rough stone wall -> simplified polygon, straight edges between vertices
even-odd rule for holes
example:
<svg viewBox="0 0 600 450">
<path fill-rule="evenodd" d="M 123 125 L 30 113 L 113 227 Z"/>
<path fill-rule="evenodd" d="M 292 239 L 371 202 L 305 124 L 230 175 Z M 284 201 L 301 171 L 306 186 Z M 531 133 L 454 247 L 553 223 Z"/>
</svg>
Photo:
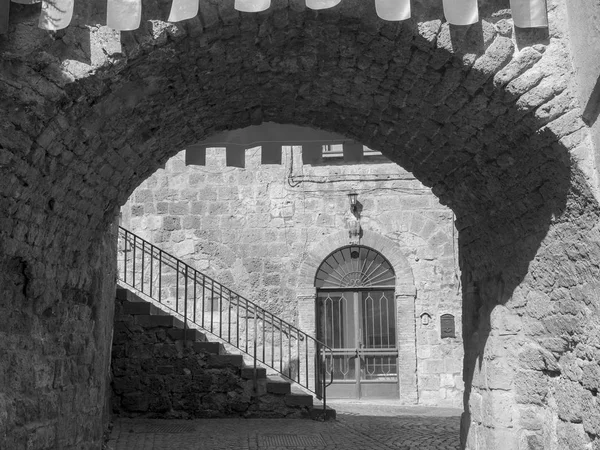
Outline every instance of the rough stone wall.
<svg viewBox="0 0 600 450">
<path fill-rule="evenodd" d="M 118 207 L 158 166 L 186 146 L 222 129 L 237 128 L 267 120 L 313 126 L 343 134 L 385 154 L 425 183 L 456 215 L 463 277 L 463 338 L 465 342 L 465 413 L 462 432 L 467 448 L 585 448 L 598 444 L 592 424 L 600 415 L 593 399 L 581 417 L 567 414 L 571 391 L 587 400 L 595 388 L 575 368 L 598 366 L 595 339 L 599 257 L 592 140 L 576 95 L 565 0 L 548 0 L 550 30 L 514 30 L 505 0 L 481 1 L 479 24 L 467 28 L 445 25 L 439 2 L 415 1 L 413 20 L 398 24 L 377 20 L 372 2 L 345 0 L 335 9 L 317 12 L 307 10 L 302 0 L 277 1 L 268 12 L 253 15 L 234 12 L 231 2 L 202 1 L 199 18 L 175 26 L 163 23 L 168 4 L 145 1 L 144 26 L 134 32 L 112 33 L 103 26 L 104 1 L 77 2 L 74 24 L 65 31 L 50 33 L 36 29 L 38 5 L 13 5 L 9 34 L 0 41 L 0 220 L 1 265 L 8 270 L 0 275 L 6 321 L 2 344 L 1 374 L 11 380 L 12 374 L 34 373 L 40 359 L 51 372 L 51 359 L 72 369 L 62 388 L 48 381 L 37 391 L 19 382 L 2 392 L 2 439 L 17 448 L 25 446 L 30 429 L 42 429 L 29 447 L 41 448 L 57 436 L 65 441 L 64 448 L 98 446 L 101 432 L 101 401 L 77 392 L 104 394 L 105 366 L 90 365 L 86 355 L 105 351 L 104 329 L 112 296 L 102 292 L 112 251 L 101 245 Z M 89 341 L 60 350 L 76 302 L 83 297 L 98 314 L 98 329 L 86 315 L 75 321 Z M 557 356 L 561 370 L 532 368 L 518 350 L 537 345 Z M 12 406 L 25 399 L 32 405 L 51 403 L 62 396 L 57 412 L 34 414 Z M 9 365 L 32 342 L 37 342 L 19 365 Z M 501 383 L 488 380 L 499 373 L 520 374 Z M 54 302 L 61 315 L 47 319 L 42 314 Z M 554 312 L 546 321 L 534 317 L 543 306 Z M 49 356 L 43 349 L 48 342 L 54 343 Z M 81 426 L 65 429 L 60 426 L 79 422 Z"/>
<path fill-rule="evenodd" d="M 90 235 L 83 230 L 72 227 L 70 235 L 63 232 L 47 235 L 41 231 L 47 213 L 34 207 L 33 214 L 37 223 L 18 224 L 23 234 L 15 234 L 13 239 L 4 240 L 0 260 L 0 313 L 3 318 L 0 329 L 0 448 L 11 449 L 37 448 L 85 449 L 97 447 L 108 424 L 109 415 L 107 389 L 109 374 L 113 303 L 103 301 L 114 291 L 116 274 L 112 268 L 116 257 L 115 235 L 111 232 L 98 241 L 90 241 Z M 72 235 L 82 240 L 77 248 L 65 249 L 63 245 Z"/>
<path fill-rule="evenodd" d="M 260 165 L 260 148 L 247 150 L 245 169 L 225 167 L 225 152 L 221 149 L 208 150 L 206 167 L 184 166 L 184 151 L 176 156 L 139 186 L 122 209 L 122 221 L 124 226 L 281 317 L 298 325 L 306 332 L 315 333 L 314 278 L 319 265 L 328 255 L 324 254 L 309 267 L 308 281 L 300 276 L 300 269 L 313 249 L 343 233 L 342 245 L 349 245 L 348 229 L 355 219 L 349 210 L 347 193 L 355 191 L 361 204 L 361 225 L 364 231 L 389 238 L 392 245 L 383 246 L 382 254 L 390 260 L 397 251 L 409 261 L 410 281 L 403 272 L 397 272 L 397 284 L 414 284 L 411 310 L 398 309 L 398 316 L 405 316 L 414 336 L 415 326 L 419 391 L 418 403 L 459 407 L 462 402 L 462 376 L 461 307 L 457 254 L 452 212 L 440 204 L 427 188 L 398 166 L 381 157 L 370 157 L 363 165 L 345 164 L 330 158 L 317 165 L 303 165 L 300 147 L 285 147 L 283 165 Z M 440 339 L 440 318 L 441 314 L 452 314 L 456 318 L 457 338 Z M 313 295 L 304 313 L 298 310 L 303 300 L 297 296 L 308 293 Z M 426 313 L 433 318 L 428 325 L 421 325 L 420 316 Z"/>
<path fill-rule="evenodd" d="M 569 25 L 569 31 L 571 58 L 575 71 L 575 76 L 577 84 L 577 91 L 581 106 L 583 119 L 590 128 L 593 142 L 596 150 L 593 169 L 600 167 L 600 122 L 598 118 L 600 111 L 600 61 L 595 50 L 600 44 L 600 3 L 580 0 L 567 1 L 567 17 Z M 596 170 L 590 171 L 590 175 L 594 177 Z"/>
</svg>

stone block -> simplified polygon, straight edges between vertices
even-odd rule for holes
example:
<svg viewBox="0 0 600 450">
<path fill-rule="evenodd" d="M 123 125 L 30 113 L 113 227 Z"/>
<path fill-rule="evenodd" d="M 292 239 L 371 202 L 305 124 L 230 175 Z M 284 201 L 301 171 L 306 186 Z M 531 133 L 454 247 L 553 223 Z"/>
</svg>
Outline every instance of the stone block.
<svg viewBox="0 0 600 450">
<path fill-rule="evenodd" d="M 53 423 L 49 423 L 49 424 L 38 426 L 34 428 L 28 432 L 26 448 L 30 449 L 48 449 L 53 448 L 56 442 L 56 429 Z"/>
<path fill-rule="evenodd" d="M 471 417 L 474 422 L 481 423 L 483 420 L 483 399 L 482 395 L 478 392 L 471 392 L 469 399 L 469 405 L 468 409 L 470 413 Z"/>
<path fill-rule="evenodd" d="M 194 350 L 199 353 L 204 353 L 208 354 L 217 355 L 220 353 L 220 347 L 219 343 L 215 342 L 194 342 L 193 345 Z M 227 354 L 222 356 L 228 356 Z"/>
<path fill-rule="evenodd" d="M 419 377 L 419 388 L 423 390 L 427 390 L 434 391 L 439 389 L 441 385 L 440 377 L 443 376 L 438 374 L 430 375 L 423 375 Z"/>
<path fill-rule="evenodd" d="M 313 406 L 313 396 L 305 394 L 300 394 L 290 393 L 285 395 L 285 404 L 288 406 Z"/>
<path fill-rule="evenodd" d="M 485 427 L 480 430 L 479 435 L 478 443 L 481 448 L 492 450 L 518 449 L 519 441 L 519 437 L 516 429 L 496 426 Z"/>
<path fill-rule="evenodd" d="M 164 366 L 157 366 L 156 368 L 156 372 L 161 375 L 172 375 L 174 372 L 174 367 L 171 365 L 165 366 L 167 365 L 162 365 Z"/>
<path fill-rule="evenodd" d="M 289 394 L 291 391 L 291 383 L 284 381 L 280 381 L 268 380 L 266 387 L 268 393 L 279 394 Z"/>
<path fill-rule="evenodd" d="M 510 428 L 517 427 L 518 415 L 518 411 L 513 393 L 502 391 L 488 391 L 482 395 L 483 402 L 482 417 L 482 423 L 486 426 L 492 428 Z"/>
<path fill-rule="evenodd" d="M 582 422 L 582 417 L 585 391 L 579 383 L 575 383 L 568 380 L 559 379 L 555 389 L 555 397 L 558 410 L 558 417 L 565 421 L 580 423 Z"/>
<path fill-rule="evenodd" d="M 490 389 L 501 390 L 505 390 L 507 391 L 512 389 L 515 375 L 515 371 L 511 368 L 507 359 L 504 358 L 500 360 L 497 359 L 485 361 L 485 377 L 487 385 Z"/>
<path fill-rule="evenodd" d="M 257 379 L 266 378 L 266 369 L 262 367 L 257 367 L 256 370 L 252 367 L 243 367 L 241 370 L 241 377 L 245 379 L 253 379 L 256 377 Z M 255 373 L 256 371 L 256 375 L 255 377 Z"/>
<path fill-rule="evenodd" d="M 595 362 L 584 364 L 581 370 L 581 383 L 584 388 L 597 393 L 600 389 L 600 367 L 597 362 L 593 361 Z"/>
<path fill-rule="evenodd" d="M 144 412 L 148 411 L 149 407 L 150 401 L 149 397 L 145 394 L 140 392 L 130 392 L 124 394 L 121 398 L 121 406 L 126 409 L 130 411 L 137 412 Z"/>
<path fill-rule="evenodd" d="M 419 394 L 419 403 L 426 406 L 432 406 L 437 405 L 440 401 L 440 395 L 439 390 L 432 391 L 428 390 L 422 390 Z"/>
<path fill-rule="evenodd" d="M 158 343 L 153 345 L 152 352 L 152 356 L 156 358 L 175 358 L 180 357 L 181 353 L 181 349 L 177 345 L 173 343 Z"/>
<path fill-rule="evenodd" d="M 185 329 L 177 328 L 166 329 L 166 335 L 173 341 L 180 341 L 178 340 L 187 341 L 193 341 L 191 342 L 200 341 L 205 341 L 206 339 L 205 334 L 200 331 L 196 329 L 190 328 Z M 163 331 L 162 329 L 158 332 Z"/>
<path fill-rule="evenodd" d="M 442 360 L 426 360 L 423 364 L 423 369 L 424 373 L 429 374 L 440 374 L 444 372 L 444 361 Z"/>
<path fill-rule="evenodd" d="M 590 448 L 590 437 L 585 433 L 583 425 L 579 423 L 571 423 L 559 421 L 557 425 L 558 448 L 573 450 L 586 450 Z"/>
<path fill-rule="evenodd" d="M 494 86 L 501 87 L 506 85 L 514 79 L 519 76 L 532 67 L 535 63 L 541 59 L 542 54 L 530 47 L 523 48 L 512 61 L 494 75 Z"/>
<path fill-rule="evenodd" d="M 440 387 L 448 388 L 449 387 L 451 388 L 455 387 L 455 382 L 454 375 L 452 374 L 451 374 L 444 373 L 440 374 Z"/>
<path fill-rule="evenodd" d="M 212 367 L 224 367 L 231 366 L 239 368 L 242 368 L 244 363 L 242 355 L 210 355 L 207 360 L 207 363 Z"/>
<path fill-rule="evenodd" d="M 158 311 L 156 307 L 149 303 L 145 302 L 138 302 L 124 301 L 122 304 L 122 314 L 141 315 L 150 315 L 155 313 Z"/>
<path fill-rule="evenodd" d="M 174 326 L 175 320 L 172 316 L 160 315 L 136 315 L 134 322 L 139 325 L 145 328 L 150 328 L 161 327 L 168 328 Z"/>
</svg>

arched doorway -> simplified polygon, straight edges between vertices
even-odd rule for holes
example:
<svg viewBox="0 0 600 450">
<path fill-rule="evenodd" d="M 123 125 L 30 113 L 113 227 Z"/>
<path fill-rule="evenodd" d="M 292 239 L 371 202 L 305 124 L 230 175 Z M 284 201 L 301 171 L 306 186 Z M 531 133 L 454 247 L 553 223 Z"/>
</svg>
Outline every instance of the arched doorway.
<svg viewBox="0 0 600 450">
<path fill-rule="evenodd" d="M 397 398 L 399 394 L 397 330 L 396 331 L 395 276 L 393 268 L 386 258 L 374 249 L 358 245 L 350 245 L 334 251 L 322 262 L 315 277 L 317 322 L 317 337 L 333 350 L 333 358 L 327 368 L 328 376 L 333 374 L 333 383 L 328 389 L 328 396 L 334 398 Z"/>
</svg>

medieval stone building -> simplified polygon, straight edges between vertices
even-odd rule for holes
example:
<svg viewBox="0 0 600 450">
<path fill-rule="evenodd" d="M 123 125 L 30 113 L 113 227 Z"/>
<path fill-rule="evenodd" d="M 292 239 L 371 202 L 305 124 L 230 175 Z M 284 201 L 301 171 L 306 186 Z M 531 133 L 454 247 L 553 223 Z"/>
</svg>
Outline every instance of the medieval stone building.
<svg viewBox="0 0 600 450">
<path fill-rule="evenodd" d="M 40 4 L 1 3 L 0 20 L 0 448 L 99 449 L 110 416 L 107 404 L 117 261 L 116 227 L 119 211 L 131 194 L 171 157 L 218 132 L 269 122 L 298 125 L 339 133 L 382 153 L 425 185 L 455 215 L 461 282 L 464 399 L 461 435 L 465 449 L 590 449 L 600 443 L 600 347 L 599 290 L 600 244 L 597 157 L 600 141 L 599 3 L 586 0 L 511 1 L 479 0 L 478 11 L 467 23 L 448 18 L 441 6 L 467 2 L 412 0 L 412 17 L 399 21 L 381 20 L 372 1 L 343 0 L 334 7 L 317 11 L 306 6 L 306 0 L 273 0 L 268 10 L 254 14 L 235 10 L 234 1 L 199 0 L 199 14 L 182 22 L 168 23 L 170 4 L 149 0 L 132 16 L 141 26 L 116 19 L 113 1 L 107 14 L 107 1 L 76 2 L 71 16 L 68 2 L 43 2 L 41 23 Z M 518 14 L 523 4 L 544 4 L 542 27 Z M 370 230 L 381 235 L 405 233 L 401 217 L 381 234 L 374 219 L 364 222 L 366 242 Z M 401 262 L 403 251 L 385 255 L 392 269 Z M 228 196 L 228 186 L 217 187 L 215 196 Z M 289 211 L 281 204 L 281 222 Z"/>
<path fill-rule="evenodd" d="M 303 165 L 301 147 L 285 148 L 282 164 L 261 164 L 261 147 L 246 151 L 245 168 L 227 167 L 224 149 L 214 149 L 207 154 L 206 166 L 184 166 L 185 152 L 178 154 L 139 186 L 122 209 L 122 224 L 130 230 L 254 301 L 313 335 L 331 335 L 326 343 L 347 351 L 336 359 L 336 378 L 327 397 L 396 398 L 402 403 L 459 407 L 462 403 L 462 361 L 460 280 L 452 212 L 441 205 L 429 190 L 396 164 L 373 152 L 359 164 L 344 163 L 342 154 L 329 151 L 318 164 Z M 382 256 L 382 260 L 373 264 L 359 263 L 348 270 L 338 269 L 337 278 L 328 290 L 318 278 L 319 269 L 329 259 L 350 251 L 361 248 Z M 355 231 L 357 219 L 349 208 L 348 193 L 358 193 L 360 230 Z M 450 316 L 455 329 L 442 338 L 441 317 Z M 370 345 L 378 354 L 355 361 L 357 351 L 365 352 Z M 390 265 L 388 274 L 380 270 L 388 261 Z M 360 362 L 362 369 L 354 370 L 354 362 Z M 381 356 L 384 348 L 390 354 Z M 357 315 L 352 313 L 357 302 Z"/>
</svg>

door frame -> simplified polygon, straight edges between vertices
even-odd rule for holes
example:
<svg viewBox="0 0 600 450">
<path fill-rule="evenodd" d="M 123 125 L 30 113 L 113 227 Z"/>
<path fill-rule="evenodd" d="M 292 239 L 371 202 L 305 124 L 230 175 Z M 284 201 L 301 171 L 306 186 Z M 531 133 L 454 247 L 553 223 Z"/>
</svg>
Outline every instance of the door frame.
<svg viewBox="0 0 600 450">
<path fill-rule="evenodd" d="M 378 233 L 368 230 L 364 230 L 360 240 L 361 245 L 368 246 L 386 256 L 396 274 L 395 292 L 398 330 L 402 330 L 397 337 L 400 365 L 399 369 L 400 387 L 400 394 L 398 403 L 404 405 L 418 405 L 417 375 L 416 328 L 417 320 L 415 311 L 416 289 L 412 267 L 398 243 Z M 349 245 L 348 230 L 340 230 L 312 243 L 306 250 L 305 256 L 298 270 L 298 279 L 296 291 L 296 300 L 298 315 L 298 324 L 300 328 L 316 336 L 316 289 L 314 283 L 316 273 L 320 265 L 327 256 L 338 248 Z M 313 364 L 308 369 L 311 376 L 315 376 Z"/>
<path fill-rule="evenodd" d="M 353 304 L 352 311 L 353 331 L 352 342 L 344 347 L 332 347 L 334 356 L 351 355 L 348 359 L 353 361 L 354 367 L 354 381 L 348 380 L 334 380 L 330 388 L 329 398 L 351 398 L 359 400 L 366 398 L 374 399 L 381 398 L 399 398 L 400 374 L 400 363 L 398 347 L 397 303 L 393 288 L 375 288 L 317 289 L 315 300 L 316 330 L 317 339 L 327 344 L 326 338 L 321 334 L 326 330 L 321 330 L 323 309 L 320 304 L 323 293 L 329 293 L 351 294 L 351 300 Z M 393 347 L 388 347 L 384 349 L 370 348 L 364 346 L 363 337 L 363 323 L 365 315 L 363 296 L 364 292 L 381 292 L 390 296 L 389 300 L 393 302 L 391 312 L 388 317 L 394 324 L 394 330 Z M 396 363 L 396 372 L 395 381 L 379 381 L 367 380 L 363 373 L 367 357 L 377 356 L 378 354 L 386 357 L 394 356 Z M 396 385 L 382 394 L 369 395 L 364 393 L 368 385 L 372 386 L 371 392 L 381 391 L 377 387 Z M 354 389 L 345 389 L 341 386 L 354 384 Z M 354 390 L 354 396 L 340 394 L 349 393 Z M 346 324 L 350 318 L 346 317 Z M 336 396 L 335 391 L 341 396 Z"/>
</svg>

